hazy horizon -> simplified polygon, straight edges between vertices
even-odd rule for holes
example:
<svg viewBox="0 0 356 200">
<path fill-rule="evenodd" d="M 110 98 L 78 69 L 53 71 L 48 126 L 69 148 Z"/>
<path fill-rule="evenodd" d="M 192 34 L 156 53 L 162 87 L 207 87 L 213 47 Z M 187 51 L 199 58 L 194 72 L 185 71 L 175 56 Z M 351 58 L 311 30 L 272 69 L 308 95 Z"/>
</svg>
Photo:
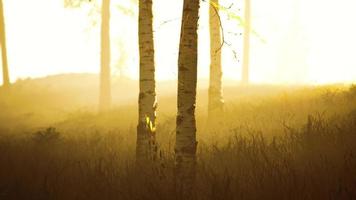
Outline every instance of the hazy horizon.
<svg viewBox="0 0 356 200">
<path fill-rule="evenodd" d="M 353 52 L 356 52 L 356 28 L 351 25 L 356 16 L 352 9 L 356 3 L 350 0 L 335 1 L 309 0 L 298 1 L 294 0 L 276 0 L 265 2 L 261 0 L 253 0 L 252 5 L 252 26 L 259 36 L 253 35 L 251 39 L 251 83 L 286 84 L 313 84 L 352 83 L 356 78 L 356 61 L 353 57 Z M 55 0 L 51 1 L 41 0 L 28 1 L 22 0 L 4 0 L 10 74 L 12 82 L 19 78 L 36 77 L 66 73 L 95 73 L 99 72 L 100 45 L 99 28 L 100 21 L 99 10 L 94 12 L 89 4 L 77 9 L 64 8 L 62 0 Z M 112 1 L 111 31 L 112 41 L 112 70 L 114 75 L 122 72 L 127 76 L 136 80 L 138 76 L 137 8 L 128 1 Z M 156 48 L 157 80 L 176 80 L 178 43 L 180 26 L 181 5 L 178 0 L 173 1 L 157 0 L 154 4 L 154 24 Z M 229 20 L 226 12 L 221 11 L 226 42 L 231 45 L 223 45 L 223 62 L 224 80 L 239 80 L 241 68 L 241 51 L 242 38 L 239 34 L 243 31 L 236 20 Z M 199 34 L 199 78 L 207 78 L 209 73 L 208 7 L 207 2 L 201 2 Z M 230 14 L 243 16 L 242 2 L 235 3 L 231 0 L 225 0 L 220 3 L 225 7 L 232 5 L 229 10 Z M 233 50 L 237 55 L 236 59 L 233 54 Z"/>
</svg>

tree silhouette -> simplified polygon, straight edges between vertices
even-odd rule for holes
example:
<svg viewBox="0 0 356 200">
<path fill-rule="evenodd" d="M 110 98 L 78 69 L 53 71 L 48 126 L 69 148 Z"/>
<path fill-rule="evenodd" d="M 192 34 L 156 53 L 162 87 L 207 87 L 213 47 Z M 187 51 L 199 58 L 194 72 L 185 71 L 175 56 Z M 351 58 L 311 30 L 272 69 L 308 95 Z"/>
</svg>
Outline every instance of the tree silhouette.
<svg viewBox="0 0 356 200">
<path fill-rule="evenodd" d="M 244 19 L 245 23 L 244 23 L 243 50 L 243 56 L 242 71 L 242 75 L 241 80 L 243 84 L 248 84 L 249 82 L 249 60 L 250 42 L 251 22 L 251 4 L 250 0 L 245 0 L 244 13 Z"/>
<path fill-rule="evenodd" d="M 6 36 L 5 21 L 3 5 L 3 1 L 1 0 L 0 1 L 0 42 L 1 48 L 2 58 L 3 84 L 4 87 L 8 87 L 10 84 L 9 71 L 8 66 L 7 55 Z"/>
<path fill-rule="evenodd" d="M 111 88 L 110 73 L 111 75 L 110 68 L 110 57 L 111 59 L 110 50 L 110 0 L 104 0 L 102 1 L 102 5 L 101 20 L 102 18 L 101 27 L 101 61 L 100 84 L 100 94 L 99 105 L 100 111 L 105 111 L 109 109 L 110 108 L 111 100 Z"/>
<path fill-rule="evenodd" d="M 209 10 L 210 37 L 210 56 L 211 60 L 210 67 L 210 73 L 209 94 L 208 113 L 210 118 L 223 110 L 224 104 L 223 100 L 222 87 L 222 75 L 221 52 L 221 46 L 222 48 L 221 41 L 221 33 L 220 29 L 221 23 L 219 15 L 219 7 L 215 5 L 219 5 L 219 0 L 211 0 Z"/>
<path fill-rule="evenodd" d="M 110 64 L 111 58 L 110 35 L 110 10 L 111 0 L 102 0 L 101 11 L 101 36 L 100 34 L 101 39 L 100 60 L 100 77 L 99 106 L 99 110 L 102 112 L 106 111 L 110 108 L 111 102 L 111 73 Z M 64 7 L 69 8 L 75 8 L 80 7 L 83 3 L 88 2 L 93 2 L 90 0 L 64 0 Z"/>
</svg>

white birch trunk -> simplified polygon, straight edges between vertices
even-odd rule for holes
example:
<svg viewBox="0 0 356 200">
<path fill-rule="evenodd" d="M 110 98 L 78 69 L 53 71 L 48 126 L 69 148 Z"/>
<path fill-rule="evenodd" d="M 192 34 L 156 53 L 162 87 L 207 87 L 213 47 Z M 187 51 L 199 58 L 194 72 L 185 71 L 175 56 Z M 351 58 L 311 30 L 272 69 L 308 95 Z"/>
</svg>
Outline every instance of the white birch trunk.
<svg viewBox="0 0 356 200">
<path fill-rule="evenodd" d="M 175 160 L 176 180 L 176 193 L 181 195 L 178 199 L 195 199 L 195 192 L 194 188 L 195 184 L 196 162 L 196 150 L 197 146 L 196 135 L 196 124 L 195 117 L 196 97 L 197 75 L 197 60 L 198 52 L 197 45 L 198 37 L 197 33 L 199 12 L 199 0 L 184 0 L 182 20 L 178 66 L 178 109 L 176 135 Z"/>
<path fill-rule="evenodd" d="M 139 98 L 139 115 L 137 131 L 137 141 L 136 152 L 137 160 L 141 161 L 149 159 L 151 160 L 155 158 L 157 149 L 155 138 L 156 110 L 156 102 L 155 79 L 154 47 L 153 34 L 153 23 L 152 4 L 152 0 L 139 0 L 139 43 L 140 65 L 140 80 L 139 87 L 140 91 Z"/>
</svg>

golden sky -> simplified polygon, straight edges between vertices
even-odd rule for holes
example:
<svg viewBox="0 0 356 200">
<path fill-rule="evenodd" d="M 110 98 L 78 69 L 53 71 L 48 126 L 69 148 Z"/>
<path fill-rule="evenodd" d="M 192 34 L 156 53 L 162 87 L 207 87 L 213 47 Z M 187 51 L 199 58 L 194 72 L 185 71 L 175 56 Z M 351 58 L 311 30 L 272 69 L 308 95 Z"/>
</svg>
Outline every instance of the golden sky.
<svg viewBox="0 0 356 200">
<path fill-rule="evenodd" d="M 356 81 L 356 29 L 354 25 L 356 0 L 252 0 L 252 27 L 261 37 L 253 36 L 251 43 L 251 80 L 256 83 L 308 83 L 315 84 Z M 99 28 L 94 22 L 100 23 L 98 16 L 88 16 L 90 4 L 78 9 L 65 9 L 62 0 L 4 0 L 8 46 L 8 53 L 10 72 L 12 82 L 18 78 L 46 76 L 52 74 L 78 72 L 98 73 L 99 69 Z M 154 0 L 154 9 L 157 75 L 158 80 L 177 79 L 177 60 L 182 0 Z M 129 0 L 112 0 L 111 34 L 112 38 L 112 66 L 114 74 L 118 74 L 120 66 L 125 74 L 133 78 L 138 78 L 138 60 L 137 27 L 136 16 L 126 16 L 116 7 L 121 6 L 131 8 Z M 243 31 L 236 21 L 228 20 L 226 14 L 222 13 L 222 17 L 226 41 L 230 45 L 225 45 L 223 49 L 224 79 L 240 79 L 242 37 L 238 34 Z M 202 1 L 199 34 L 199 76 L 207 79 L 209 71 L 208 4 Z M 221 0 L 223 6 L 227 7 L 234 3 L 230 11 L 243 16 L 243 0 Z M 235 59 L 233 51 L 237 54 Z"/>
</svg>

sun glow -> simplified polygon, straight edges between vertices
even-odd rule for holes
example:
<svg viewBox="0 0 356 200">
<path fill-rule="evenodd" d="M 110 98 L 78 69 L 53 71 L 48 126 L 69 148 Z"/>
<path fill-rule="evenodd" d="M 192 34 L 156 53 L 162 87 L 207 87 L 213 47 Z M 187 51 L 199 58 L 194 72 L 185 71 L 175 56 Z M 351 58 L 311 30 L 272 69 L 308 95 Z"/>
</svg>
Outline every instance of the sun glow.
<svg viewBox="0 0 356 200">
<path fill-rule="evenodd" d="M 307 83 L 318 84 L 338 82 L 352 82 L 356 80 L 356 60 L 353 55 L 356 50 L 356 29 L 353 24 L 356 14 L 352 9 L 356 7 L 356 3 L 352 0 L 332 0 L 328 1 L 320 0 L 273 0 L 269 1 L 257 0 L 252 0 L 252 27 L 261 37 L 253 36 L 251 42 L 251 80 L 256 83 Z M 100 43 L 99 30 L 100 16 L 88 16 L 90 5 L 75 9 L 64 8 L 62 0 L 4 0 L 4 6 L 7 34 L 10 73 L 12 81 L 18 78 L 35 77 L 61 73 L 82 72 L 97 73 L 99 69 L 99 61 Z M 112 67 L 114 75 L 124 74 L 132 78 L 138 78 L 138 72 L 137 8 L 129 5 L 130 1 L 125 2 L 112 0 L 111 18 L 112 54 Z M 177 79 L 177 60 L 182 2 L 178 0 L 155 0 L 154 4 L 157 80 Z M 221 15 L 226 43 L 223 47 L 223 57 L 224 79 L 240 80 L 242 50 L 242 35 L 243 29 L 236 21 L 229 19 L 223 11 Z M 207 79 L 209 72 L 208 3 L 202 0 L 199 33 L 199 76 Z M 221 4 L 237 14 L 243 16 L 243 1 L 222 0 Z M 118 9 L 120 5 L 132 10 L 132 15 L 123 12 Z"/>
</svg>

